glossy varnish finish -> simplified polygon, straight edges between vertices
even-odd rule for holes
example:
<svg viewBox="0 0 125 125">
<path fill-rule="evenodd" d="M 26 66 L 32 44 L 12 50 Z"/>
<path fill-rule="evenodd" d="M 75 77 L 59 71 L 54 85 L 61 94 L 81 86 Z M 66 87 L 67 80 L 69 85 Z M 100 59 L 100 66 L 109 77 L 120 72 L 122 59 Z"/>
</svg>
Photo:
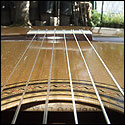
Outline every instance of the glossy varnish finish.
<svg viewBox="0 0 125 125">
<path fill-rule="evenodd" d="M 80 46 L 85 57 L 85 58 L 97 87 L 105 106 L 114 110 L 119 111 L 123 113 L 123 105 L 124 101 L 123 97 L 108 74 L 104 67 L 91 47 L 87 41 L 79 41 Z M 22 92 L 30 73 L 38 51 L 41 41 L 33 41 L 33 42 L 19 64 L 16 70 L 9 81 L 5 89 L 2 93 L 1 109 L 4 110 L 12 107 L 17 105 L 21 96 Z M 99 103 L 95 94 L 88 74 L 84 63 L 81 56 L 75 40 L 68 40 L 67 38 L 67 43 L 71 73 L 73 81 L 73 85 L 75 97 L 76 101 L 81 102 L 99 105 Z M 49 74 L 53 40 L 45 39 L 33 72 L 27 92 L 24 98 L 23 104 L 31 102 L 40 101 L 44 101 L 46 97 L 47 85 L 48 78 Z M 50 100 L 64 100 L 71 101 L 71 95 L 67 64 L 64 40 L 56 40 L 54 43 L 54 57 L 53 59 L 51 83 Z M 108 43 L 92 42 L 92 43 L 100 55 L 103 60 L 114 76 L 122 88 L 124 88 L 124 45 L 117 43 Z M 8 78 L 12 70 L 21 56 L 30 41 L 1 41 L 1 86 L 3 86 Z M 13 35 L 16 30 L 10 29 L 8 30 L 2 29 L 2 35 L 9 34 Z M 17 34 L 25 34 L 28 30 L 28 29 L 21 31 L 17 28 Z M 39 29 L 52 29 L 55 27 L 39 27 Z M 68 29 L 68 27 L 62 27 L 59 29 Z M 33 28 L 37 29 L 38 27 Z"/>
</svg>

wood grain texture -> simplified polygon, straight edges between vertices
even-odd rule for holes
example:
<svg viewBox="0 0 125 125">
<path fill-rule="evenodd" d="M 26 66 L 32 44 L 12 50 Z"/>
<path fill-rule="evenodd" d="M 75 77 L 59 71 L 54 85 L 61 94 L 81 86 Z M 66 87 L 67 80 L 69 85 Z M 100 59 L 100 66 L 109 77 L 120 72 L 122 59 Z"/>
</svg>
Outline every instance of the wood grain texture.
<svg viewBox="0 0 125 125">
<path fill-rule="evenodd" d="M 79 43 L 86 60 L 94 80 L 96 84 L 100 95 L 103 102 L 106 107 L 124 113 L 124 98 L 120 93 L 98 58 L 87 41 L 80 41 Z M 32 68 L 37 53 L 40 46 L 40 41 L 33 41 L 30 47 L 22 59 L 16 70 L 12 76 L 4 90 L 1 94 L 1 110 L 9 109 L 19 104 L 19 100 L 24 90 L 25 85 Z M 74 93 L 76 102 L 80 102 L 85 103 L 86 106 L 90 104 L 94 105 L 99 106 L 99 103 L 96 96 L 93 88 L 88 74 L 76 43 L 75 40 L 67 40 L 68 54 L 69 52 L 69 59 L 73 84 Z M 25 96 L 22 104 L 27 104 L 33 102 L 45 101 L 46 97 L 47 86 L 49 73 L 51 56 L 52 48 L 52 40 L 45 40 L 41 49 L 40 54 L 37 61 Z M 71 93 L 68 72 L 66 57 L 64 40 L 56 40 L 54 50 L 54 55 L 52 69 L 52 76 L 50 92 L 50 100 L 62 100 L 71 101 Z M 92 42 L 92 43 L 100 55 L 103 60 L 114 76 L 122 88 L 124 88 L 124 44 L 114 43 L 108 43 Z M 12 70 L 24 51 L 30 41 L 10 41 L 6 42 L 1 40 L 1 87 L 4 85 L 10 74 Z M 3 27 L 1 35 L 6 34 L 12 35 L 17 34 L 25 34 L 29 29 L 25 28 L 19 29 L 21 28 L 4 29 Z M 33 29 L 53 29 L 54 27 L 33 27 Z M 56 27 L 58 29 L 72 29 L 70 28 L 76 29 L 80 27 L 69 27 L 71 28 L 65 27 Z"/>
</svg>

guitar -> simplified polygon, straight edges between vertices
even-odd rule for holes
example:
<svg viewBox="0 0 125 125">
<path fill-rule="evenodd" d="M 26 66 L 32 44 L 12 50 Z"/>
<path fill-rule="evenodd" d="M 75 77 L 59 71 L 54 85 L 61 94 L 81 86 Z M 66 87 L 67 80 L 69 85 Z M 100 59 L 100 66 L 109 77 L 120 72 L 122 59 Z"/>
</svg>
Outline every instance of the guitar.
<svg viewBox="0 0 125 125">
<path fill-rule="evenodd" d="M 92 32 L 78 27 L 56 27 L 38 27 L 34 27 L 30 30 L 22 28 L 25 32 L 22 35 L 18 30 L 18 34 L 16 31 L 17 27 L 16 28 L 3 30 L 3 32 L 8 31 L 8 35 L 2 34 L 1 39 L 1 104 L 2 122 L 15 124 L 16 123 L 32 123 L 45 124 L 49 123 L 54 124 L 58 123 L 63 124 L 67 123 L 71 124 L 74 123 L 78 124 L 83 123 L 123 123 L 124 105 L 124 91 L 123 93 L 124 85 L 124 77 L 123 73 L 124 61 L 123 57 L 124 55 L 124 48 L 123 44 L 96 42 L 92 40 Z M 14 35 L 15 31 L 18 35 Z"/>
</svg>

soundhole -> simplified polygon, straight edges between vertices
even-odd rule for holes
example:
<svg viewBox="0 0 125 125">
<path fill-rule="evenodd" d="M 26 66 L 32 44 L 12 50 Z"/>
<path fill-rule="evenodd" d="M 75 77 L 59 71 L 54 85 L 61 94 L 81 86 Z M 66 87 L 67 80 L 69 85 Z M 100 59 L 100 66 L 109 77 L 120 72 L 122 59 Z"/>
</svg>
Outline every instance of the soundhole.
<svg viewBox="0 0 125 125">
<path fill-rule="evenodd" d="M 42 112 L 38 111 L 20 111 L 19 116 L 18 116 L 16 124 L 42 124 L 43 112 L 42 110 Z M 78 118 L 79 124 L 106 124 L 104 117 L 102 113 L 103 112 L 77 112 L 78 114 Z M 49 112 L 48 115 L 48 124 L 74 124 L 74 119 L 73 112 Z M 117 112 L 113 111 L 108 111 L 108 115 L 112 124 L 118 124 L 116 123 L 123 124 L 124 122 L 124 120 L 123 115 Z M 4 124 L 10 124 L 14 115 L 14 111 L 4 111 L 2 112 L 1 113 L 1 123 Z"/>
<path fill-rule="evenodd" d="M 77 112 L 79 125 L 80 124 L 106 124 L 106 122 L 103 114 L 99 106 L 89 105 L 85 105 L 77 104 L 77 107 L 79 106 L 82 107 L 81 110 L 77 108 Z M 55 110 L 55 108 L 50 108 L 48 111 L 48 117 L 47 124 L 75 124 L 74 117 L 73 109 L 72 108 L 70 109 L 66 108 L 68 104 L 71 104 L 69 103 L 65 103 L 65 105 L 66 107 L 59 107 L 60 104 L 62 105 L 61 103 L 59 104 L 54 102 L 54 103 L 51 102 L 52 105 L 49 105 L 49 107 L 52 107 L 54 104 L 56 108 L 57 107 L 58 110 Z M 36 104 L 30 103 L 32 104 L 26 104 L 22 105 L 21 109 L 17 118 L 16 124 L 42 124 L 43 117 L 44 111 L 43 109 L 39 109 L 38 102 L 36 106 Z M 123 124 L 124 122 L 124 114 L 110 109 L 106 108 L 107 113 L 111 123 L 114 124 Z M 14 107 L 12 108 L 1 112 L 1 123 L 4 124 L 10 124 L 13 118 L 16 108 L 17 107 Z M 40 107 L 42 104 L 39 103 Z M 69 107 L 73 107 L 71 106 L 69 105 Z M 33 107 L 35 106 L 36 108 Z"/>
</svg>

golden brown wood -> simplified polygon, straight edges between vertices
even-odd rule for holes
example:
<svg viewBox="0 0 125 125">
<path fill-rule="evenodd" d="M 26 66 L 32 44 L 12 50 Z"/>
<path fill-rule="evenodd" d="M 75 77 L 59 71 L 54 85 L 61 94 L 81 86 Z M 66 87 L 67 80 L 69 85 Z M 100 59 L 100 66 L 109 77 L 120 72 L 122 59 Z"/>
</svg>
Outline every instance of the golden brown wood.
<svg viewBox="0 0 125 125">
<path fill-rule="evenodd" d="M 86 60 L 98 89 L 100 95 L 103 102 L 106 107 L 124 113 L 124 101 L 123 97 L 108 74 L 96 55 L 90 46 L 86 41 L 80 41 L 79 43 L 82 50 L 85 56 Z M 9 81 L 5 89 L 1 95 L 1 109 L 2 111 L 18 105 L 21 94 L 28 78 L 41 42 L 42 41 L 34 41 L 30 47 L 21 61 L 13 75 Z M 99 106 L 99 103 L 96 96 L 86 69 L 78 48 L 75 41 L 67 40 L 68 51 L 72 77 L 73 81 L 73 85 L 76 102 L 82 102 L 87 106 L 91 104 Z M 28 89 L 23 101 L 23 104 L 40 101 L 44 101 L 46 97 L 47 85 L 47 81 L 49 73 L 52 48 L 52 40 L 45 40 L 38 59 L 34 70 L 32 75 Z M 50 100 L 62 100 L 71 101 L 71 95 L 66 58 L 65 47 L 63 40 L 57 40 L 55 44 L 53 63 L 52 70 L 52 80 L 50 94 Z M 116 43 L 110 43 L 92 42 L 92 43 L 116 79 L 122 88 L 124 88 L 124 44 Z M 1 86 L 3 86 L 12 70 L 24 51 L 30 41 L 8 41 L 10 42 L 1 41 Z M 15 28 L 2 28 L 2 35 L 6 34 L 11 35 L 25 34 L 30 28 L 23 28 L 21 29 L 17 27 Z M 81 27 L 56 27 L 58 29 L 78 29 Z M 34 27 L 31 29 L 53 29 L 54 27 Z M 83 27 L 80 28 L 84 29 Z"/>
</svg>

